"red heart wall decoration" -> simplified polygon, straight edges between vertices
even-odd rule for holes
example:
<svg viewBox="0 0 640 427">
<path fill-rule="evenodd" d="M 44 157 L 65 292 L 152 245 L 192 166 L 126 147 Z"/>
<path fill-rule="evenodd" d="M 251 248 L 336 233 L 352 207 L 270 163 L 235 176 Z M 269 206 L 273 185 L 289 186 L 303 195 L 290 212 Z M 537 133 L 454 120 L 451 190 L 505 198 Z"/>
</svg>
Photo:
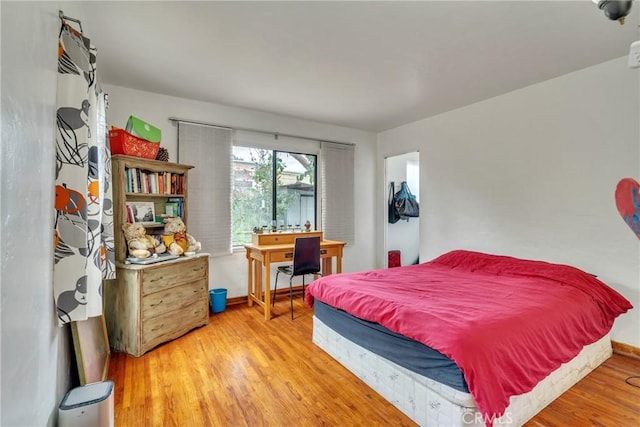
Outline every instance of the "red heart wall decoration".
<svg viewBox="0 0 640 427">
<path fill-rule="evenodd" d="M 632 178 L 623 178 L 616 186 L 615 194 L 616 206 L 621 216 L 625 222 L 640 240 L 640 184 Z"/>
</svg>

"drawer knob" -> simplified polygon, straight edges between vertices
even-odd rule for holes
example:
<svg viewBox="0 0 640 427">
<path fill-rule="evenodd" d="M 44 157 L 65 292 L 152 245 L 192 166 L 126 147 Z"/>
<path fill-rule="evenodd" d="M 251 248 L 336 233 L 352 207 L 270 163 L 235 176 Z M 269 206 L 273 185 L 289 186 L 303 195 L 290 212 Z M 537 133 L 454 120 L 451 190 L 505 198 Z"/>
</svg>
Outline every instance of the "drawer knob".
<svg viewBox="0 0 640 427">
<path fill-rule="evenodd" d="M 150 304 L 151 307 L 155 307 L 161 305 L 163 302 L 163 300 L 160 300 L 158 303 L 154 304 Z"/>
</svg>

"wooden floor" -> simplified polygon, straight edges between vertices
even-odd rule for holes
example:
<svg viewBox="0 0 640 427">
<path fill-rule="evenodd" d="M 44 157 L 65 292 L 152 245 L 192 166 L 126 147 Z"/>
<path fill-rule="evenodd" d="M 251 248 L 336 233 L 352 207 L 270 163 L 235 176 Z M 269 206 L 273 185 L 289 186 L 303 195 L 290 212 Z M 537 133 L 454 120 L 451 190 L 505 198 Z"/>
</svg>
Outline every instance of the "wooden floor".
<svg viewBox="0 0 640 427">
<path fill-rule="evenodd" d="M 276 302 L 274 319 L 267 323 L 258 308 L 244 305 L 229 306 L 225 311 L 211 316 L 209 325 L 198 329 L 178 339 L 163 345 L 138 358 L 117 352 L 112 352 L 109 376 L 115 383 L 115 426 L 406 426 L 415 426 L 413 422 L 311 342 L 312 310 L 296 298 L 295 321 L 290 321 L 288 298 Z M 625 377 L 640 374 L 640 361 L 615 355 L 587 377 L 528 422 L 526 426 L 640 426 L 640 390 L 625 383 Z"/>
</svg>

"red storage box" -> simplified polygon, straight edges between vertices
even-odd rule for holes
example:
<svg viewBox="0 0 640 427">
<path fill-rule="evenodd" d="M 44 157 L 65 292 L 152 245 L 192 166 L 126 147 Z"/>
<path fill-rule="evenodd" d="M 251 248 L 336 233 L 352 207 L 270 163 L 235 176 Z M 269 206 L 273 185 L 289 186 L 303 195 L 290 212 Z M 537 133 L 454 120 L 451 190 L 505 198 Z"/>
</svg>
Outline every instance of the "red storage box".
<svg viewBox="0 0 640 427">
<path fill-rule="evenodd" d="M 132 135 L 124 130 L 122 129 L 114 128 L 109 131 L 109 138 L 111 153 L 114 154 L 121 154 L 143 158 L 150 159 L 155 159 L 158 153 L 160 147 L 160 143 L 156 143 L 150 142 Z"/>
<path fill-rule="evenodd" d="M 389 268 L 400 267 L 401 265 L 401 251 L 399 250 L 392 250 L 388 251 L 388 266 Z"/>
</svg>

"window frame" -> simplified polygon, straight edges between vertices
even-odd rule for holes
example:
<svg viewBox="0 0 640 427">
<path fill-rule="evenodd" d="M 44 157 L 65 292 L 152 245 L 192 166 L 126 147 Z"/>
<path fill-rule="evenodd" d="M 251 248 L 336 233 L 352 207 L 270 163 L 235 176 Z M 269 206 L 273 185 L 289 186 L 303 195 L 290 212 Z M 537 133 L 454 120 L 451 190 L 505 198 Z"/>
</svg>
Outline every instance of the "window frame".
<svg viewBox="0 0 640 427">
<path fill-rule="evenodd" d="M 317 229 L 319 224 L 318 196 L 320 183 L 318 182 L 319 174 L 319 163 L 320 156 L 319 154 L 281 148 L 268 148 L 261 145 L 252 147 L 250 143 L 234 142 L 232 145 L 232 152 L 235 147 L 239 147 L 258 150 L 264 150 L 271 153 L 271 180 L 272 187 L 271 192 L 271 218 L 268 225 L 278 224 L 277 205 L 278 188 L 277 175 L 277 159 L 278 154 L 293 154 L 307 156 L 312 156 L 314 159 L 313 176 L 313 218 L 312 222 Z M 240 243 L 234 242 L 232 237 L 231 245 L 234 253 L 243 250 L 244 246 L 248 242 Z M 234 236 L 233 208 L 231 214 L 231 235 Z M 232 193 L 235 188 L 235 179 L 231 178 L 234 186 Z M 304 224 L 298 224 L 302 227 Z"/>
</svg>

